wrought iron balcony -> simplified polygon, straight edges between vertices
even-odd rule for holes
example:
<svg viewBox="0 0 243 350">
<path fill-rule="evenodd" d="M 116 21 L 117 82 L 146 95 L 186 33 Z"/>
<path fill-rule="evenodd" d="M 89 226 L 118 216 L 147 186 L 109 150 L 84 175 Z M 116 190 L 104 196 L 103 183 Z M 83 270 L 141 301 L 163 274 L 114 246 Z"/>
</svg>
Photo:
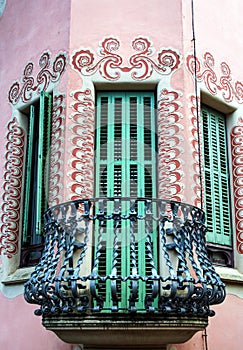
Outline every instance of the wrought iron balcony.
<svg viewBox="0 0 243 350">
<path fill-rule="evenodd" d="M 143 346 L 183 342 L 189 339 L 196 331 L 204 329 L 207 324 L 208 316 L 215 315 L 209 305 L 221 303 L 225 297 L 225 287 L 216 273 L 207 255 L 205 241 L 205 216 L 203 211 L 196 207 L 187 204 L 157 199 L 135 198 L 105 198 L 103 199 L 83 199 L 61 204 L 51 208 L 45 214 L 44 233 L 46 237 L 44 252 L 30 279 L 25 285 L 25 298 L 27 302 L 41 305 L 35 313 L 43 316 L 43 323 L 46 328 L 55 331 L 64 341 L 92 345 L 102 344 L 106 346 L 113 346 L 118 344 Z"/>
</svg>

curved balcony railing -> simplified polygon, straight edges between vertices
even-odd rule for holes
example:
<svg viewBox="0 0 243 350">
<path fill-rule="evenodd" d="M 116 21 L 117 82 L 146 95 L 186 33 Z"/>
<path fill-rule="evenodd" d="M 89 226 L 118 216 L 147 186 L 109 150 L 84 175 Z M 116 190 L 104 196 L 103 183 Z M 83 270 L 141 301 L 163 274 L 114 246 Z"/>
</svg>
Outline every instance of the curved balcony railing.
<svg viewBox="0 0 243 350">
<path fill-rule="evenodd" d="M 131 314 L 155 314 L 156 320 L 159 315 L 170 316 L 186 315 L 206 317 L 214 314 L 209 305 L 221 303 L 225 297 L 225 288 L 207 256 L 205 241 L 205 216 L 203 211 L 196 207 L 187 204 L 157 199 L 135 198 L 105 198 L 103 199 L 82 199 L 54 206 L 45 212 L 45 225 L 43 231 L 46 237 L 43 255 L 25 286 L 25 298 L 27 302 L 41 305 L 35 313 L 39 315 L 48 316 L 87 314 L 108 313 Z"/>
</svg>

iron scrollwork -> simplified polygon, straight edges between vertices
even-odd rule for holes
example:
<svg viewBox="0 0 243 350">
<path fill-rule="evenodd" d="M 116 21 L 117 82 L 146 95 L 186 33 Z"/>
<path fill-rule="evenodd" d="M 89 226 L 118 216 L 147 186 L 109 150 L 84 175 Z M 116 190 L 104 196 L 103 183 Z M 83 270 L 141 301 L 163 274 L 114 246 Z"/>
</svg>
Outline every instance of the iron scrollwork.
<svg viewBox="0 0 243 350">
<path fill-rule="evenodd" d="M 204 212 L 198 208 L 187 204 L 159 199 L 135 198 L 101 198 L 99 199 L 82 199 L 57 205 L 47 210 L 45 217 L 44 233 L 45 237 L 45 247 L 41 258 L 25 287 L 25 298 L 27 302 L 40 305 L 36 315 L 86 314 L 103 312 L 122 313 L 155 313 L 163 315 L 197 315 L 205 317 L 214 315 L 214 311 L 210 310 L 211 305 L 221 303 L 225 297 L 225 287 L 213 267 L 207 255 L 205 237 L 206 228 Z M 121 267 L 124 248 L 129 255 L 127 274 Z M 123 238 L 126 234 L 126 244 L 125 248 Z M 145 261 L 141 269 L 141 259 Z"/>
</svg>

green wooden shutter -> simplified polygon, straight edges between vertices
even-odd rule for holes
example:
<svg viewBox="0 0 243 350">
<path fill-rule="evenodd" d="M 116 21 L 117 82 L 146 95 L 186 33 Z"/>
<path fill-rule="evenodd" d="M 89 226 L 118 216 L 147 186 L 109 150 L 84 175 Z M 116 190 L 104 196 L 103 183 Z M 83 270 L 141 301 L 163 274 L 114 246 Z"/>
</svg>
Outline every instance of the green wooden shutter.
<svg viewBox="0 0 243 350">
<path fill-rule="evenodd" d="M 156 138 L 155 127 L 154 96 L 152 92 L 99 92 L 97 96 L 96 143 L 96 197 L 145 197 L 156 197 Z M 118 273 L 124 276 L 130 276 L 132 267 L 130 245 L 130 223 L 126 220 L 119 229 L 118 243 L 119 248 L 118 265 Z M 111 275 L 114 233 L 113 223 L 109 220 L 102 231 L 102 248 L 100 259 L 99 272 Z M 136 250 L 139 274 L 145 276 L 148 268 L 145 257 L 145 226 L 142 220 L 135 224 L 134 231 L 136 242 Z M 130 290 L 126 282 L 119 285 L 121 298 L 119 302 L 120 307 L 127 308 Z M 111 303 L 110 281 L 106 281 L 106 293 L 104 306 L 109 307 Z M 146 292 L 139 280 L 139 300 L 136 307 L 142 306 Z M 137 208 L 138 213 L 144 214 L 144 204 L 140 203 Z M 129 210 L 129 203 L 123 203 L 122 212 Z M 114 203 L 108 203 L 106 210 L 112 212 Z M 157 247 L 157 237 L 155 233 L 153 245 Z M 97 246 L 98 230 L 95 234 L 96 240 L 95 245 Z"/>
<path fill-rule="evenodd" d="M 47 208 L 48 187 L 49 175 L 49 163 L 51 135 L 52 100 L 52 96 L 43 90 L 40 96 L 39 104 L 30 105 L 30 112 L 28 116 L 28 134 L 26 156 L 25 181 L 23 216 L 23 224 L 22 241 L 25 246 L 32 245 L 40 243 L 41 239 L 37 237 L 41 234 L 42 224 L 42 217 L 44 212 Z"/>
<path fill-rule="evenodd" d="M 230 205 L 229 179 L 227 155 L 227 149 L 226 126 L 225 116 L 219 112 L 212 109 L 206 106 L 202 106 L 203 134 L 204 171 L 205 175 L 205 205 L 208 231 L 207 234 L 207 241 L 213 243 L 223 245 L 232 245 Z"/>
<path fill-rule="evenodd" d="M 36 234 L 41 234 L 42 224 L 41 226 L 42 218 L 44 212 L 47 208 L 48 204 L 48 192 L 49 170 L 50 142 L 51 142 L 51 128 L 52 106 L 52 96 L 45 91 L 41 91 L 40 101 L 39 122 L 39 129 L 38 150 L 37 159 L 38 157 L 37 172 L 37 181 L 36 188 L 37 192 L 36 207 Z"/>
<path fill-rule="evenodd" d="M 30 111 L 28 127 L 28 131 L 27 152 L 26 162 L 25 177 L 25 189 L 24 204 L 23 223 L 23 227 L 22 240 L 25 244 L 30 238 L 30 233 L 28 229 L 31 208 L 30 207 L 31 184 L 32 170 L 34 154 L 34 149 L 33 145 L 34 135 L 35 112 L 35 110 L 36 110 L 34 106 L 30 106 Z"/>
<path fill-rule="evenodd" d="M 96 151 L 96 196 L 129 196 L 140 197 L 145 196 L 156 197 L 156 187 L 152 190 L 152 179 L 156 179 L 156 141 L 154 107 L 154 97 L 152 93 L 124 93 L 120 92 L 114 93 L 102 93 L 98 93 L 97 102 Z"/>
</svg>

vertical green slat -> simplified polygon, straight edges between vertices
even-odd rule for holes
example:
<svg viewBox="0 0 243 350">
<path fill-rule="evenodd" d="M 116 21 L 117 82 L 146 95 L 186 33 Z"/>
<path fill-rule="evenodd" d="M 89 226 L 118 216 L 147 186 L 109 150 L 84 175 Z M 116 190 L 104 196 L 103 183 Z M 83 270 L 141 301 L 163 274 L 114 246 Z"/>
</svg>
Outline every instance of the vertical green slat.
<svg viewBox="0 0 243 350">
<path fill-rule="evenodd" d="M 122 136 L 122 151 L 121 164 L 122 186 L 122 197 L 128 197 L 130 194 L 130 176 L 129 172 L 130 170 L 128 164 L 130 157 L 130 130 L 129 107 L 129 101 L 127 96 L 125 93 L 121 93 L 122 99 Z M 121 273 L 124 277 L 131 273 L 130 272 L 130 222 L 122 220 L 121 229 L 121 236 L 120 240 L 121 242 Z M 122 297 L 120 304 L 122 308 L 128 308 L 128 298 L 129 294 L 128 287 L 127 283 L 122 283 L 121 287 Z M 123 201 L 121 210 L 124 212 L 129 212 L 129 203 L 124 203 Z"/>
<path fill-rule="evenodd" d="M 39 129 L 38 152 L 38 157 L 37 168 L 38 166 L 37 175 L 37 189 L 36 212 L 36 234 L 41 234 L 41 221 L 43 213 L 47 206 L 43 204 L 46 199 L 45 197 L 48 196 L 48 190 L 49 189 L 45 188 L 44 174 L 45 168 L 44 170 L 45 165 L 48 170 L 48 165 L 44 163 L 47 159 L 47 156 L 50 149 L 50 143 L 51 117 L 52 112 L 51 107 L 51 95 L 45 92 L 46 91 L 41 91 L 40 101 L 39 124 Z"/>
<path fill-rule="evenodd" d="M 115 133 L 114 126 L 114 101 L 113 96 L 108 96 L 107 124 L 108 122 L 107 129 L 108 127 L 107 134 L 107 165 L 106 163 L 107 169 L 107 197 L 114 196 L 114 175 L 115 171 L 114 166 L 114 131 Z M 113 231 L 113 220 L 107 221 L 106 230 L 107 230 L 105 239 L 106 241 L 106 276 L 111 274 L 113 251 L 113 242 L 114 238 Z M 111 305 L 111 296 L 110 279 L 106 283 L 106 301 L 105 306 L 110 307 Z M 107 204 L 107 210 L 109 213 L 113 211 L 113 203 L 109 202 Z"/>
<path fill-rule="evenodd" d="M 30 206 L 30 197 L 31 175 L 32 168 L 33 152 L 33 144 L 34 132 L 35 112 L 35 108 L 32 104 L 30 107 L 30 112 L 28 124 L 28 134 L 27 153 L 25 181 L 25 190 L 24 203 L 23 224 L 23 228 L 22 239 L 24 243 L 27 242 L 28 235 L 29 215 L 31 209 Z"/>
</svg>

